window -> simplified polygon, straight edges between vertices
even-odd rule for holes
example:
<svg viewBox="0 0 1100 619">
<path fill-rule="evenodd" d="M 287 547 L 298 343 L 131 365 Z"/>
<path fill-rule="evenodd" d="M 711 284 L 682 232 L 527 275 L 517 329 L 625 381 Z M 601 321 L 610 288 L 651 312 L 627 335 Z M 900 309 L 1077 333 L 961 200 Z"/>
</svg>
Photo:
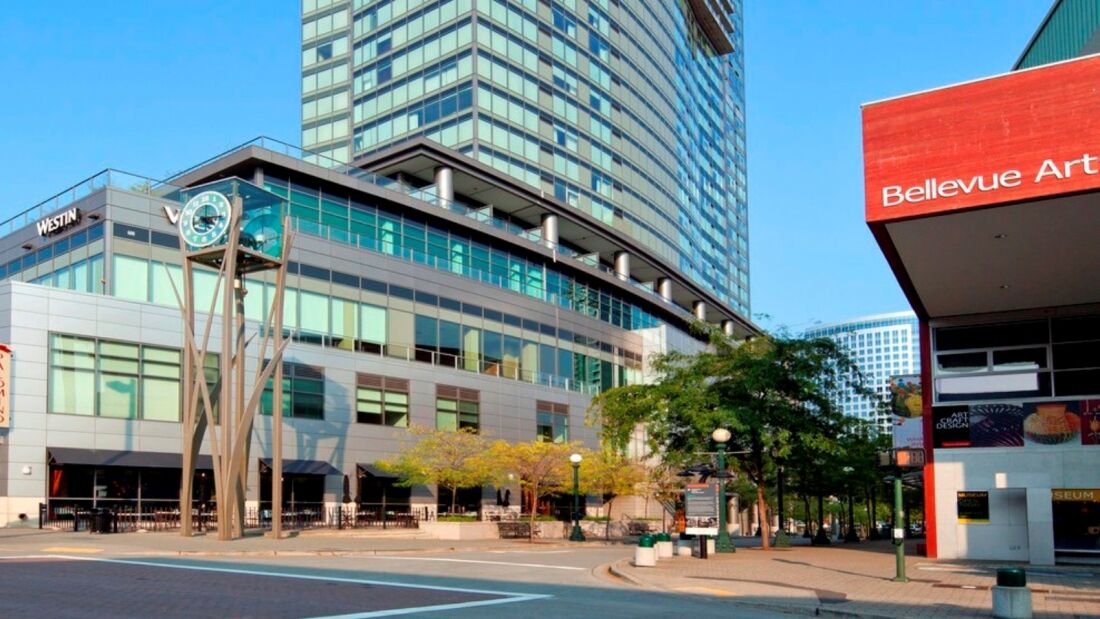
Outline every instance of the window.
<svg viewBox="0 0 1100 619">
<path fill-rule="evenodd" d="M 180 385 L 181 377 L 181 355 L 180 350 L 52 333 L 50 340 L 50 360 L 49 411 L 55 413 L 179 422 L 181 407 Z"/>
<path fill-rule="evenodd" d="M 437 388 L 436 414 L 437 420 L 437 429 L 448 430 L 457 430 L 469 427 L 475 431 L 479 430 L 479 391 L 440 385 Z"/>
<path fill-rule="evenodd" d="M 537 401 L 536 406 L 537 415 L 536 426 L 536 432 L 537 440 L 544 442 L 565 443 L 569 441 L 568 405 L 542 401 Z"/>
<path fill-rule="evenodd" d="M 323 419 L 324 407 L 324 376 L 323 369 L 299 363 L 283 362 L 283 371 L 282 399 L 284 415 L 291 417 L 317 419 Z M 272 415 L 273 397 L 272 379 L 268 381 L 262 399 L 262 412 L 266 415 Z"/>
<path fill-rule="evenodd" d="M 357 422 L 394 427 L 407 428 L 409 423 L 409 380 L 366 374 L 357 374 Z"/>
<path fill-rule="evenodd" d="M 576 21 L 562 9 L 556 6 L 552 6 L 552 18 L 554 27 L 560 30 L 571 37 L 576 37 Z"/>
</svg>

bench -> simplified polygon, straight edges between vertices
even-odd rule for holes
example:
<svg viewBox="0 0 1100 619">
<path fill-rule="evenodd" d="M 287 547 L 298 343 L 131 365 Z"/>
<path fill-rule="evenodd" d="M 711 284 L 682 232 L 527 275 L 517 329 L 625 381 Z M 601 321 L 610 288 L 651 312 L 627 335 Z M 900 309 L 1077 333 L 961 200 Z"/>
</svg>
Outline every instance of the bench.
<svg viewBox="0 0 1100 619">
<path fill-rule="evenodd" d="M 531 527 L 529 522 L 497 522 L 500 539 L 514 539 L 529 538 L 531 535 Z"/>
</svg>

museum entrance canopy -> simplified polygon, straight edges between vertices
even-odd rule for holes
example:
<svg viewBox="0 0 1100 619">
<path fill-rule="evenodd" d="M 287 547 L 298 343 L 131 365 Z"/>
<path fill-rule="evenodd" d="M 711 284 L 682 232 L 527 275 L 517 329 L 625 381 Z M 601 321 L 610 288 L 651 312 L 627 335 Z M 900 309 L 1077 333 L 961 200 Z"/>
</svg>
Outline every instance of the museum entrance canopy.
<svg viewBox="0 0 1100 619">
<path fill-rule="evenodd" d="M 1100 291 L 1095 274 L 1100 271 L 1100 87 L 1100 56 L 1093 56 L 872 103 L 863 106 L 866 220 L 915 311 L 923 318 L 931 318 L 1094 303 L 1100 303 Z"/>
</svg>

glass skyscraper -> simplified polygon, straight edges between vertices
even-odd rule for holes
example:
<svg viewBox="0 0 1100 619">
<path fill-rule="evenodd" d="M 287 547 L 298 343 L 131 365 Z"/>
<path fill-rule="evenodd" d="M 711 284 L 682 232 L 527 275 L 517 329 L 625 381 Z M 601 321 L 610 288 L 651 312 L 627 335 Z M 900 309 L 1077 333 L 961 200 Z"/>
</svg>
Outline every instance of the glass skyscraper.
<svg viewBox="0 0 1100 619">
<path fill-rule="evenodd" d="M 426 139 L 468 157 L 580 211 L 634 240 L 647 253 L 744 318 L 750 313 L 741 0 L 685 0 L 649 2 L 638 0 L 304 0 L 302 8 L 302 142 L 305 149 L 354 165 L 411 140 Z"/>
<path fill-rule="evenodd" d="M 845 388 L 842 393 L 836 394 L 836 402 L 846 415 L 873 422 L 880 430 L 889 433 L 891 423 L 888 412 L 878 409 L 878 400 L 889 399 L 891 377 L 902 375 L 916 375 L 920 373 L 920 344 L 917 318 L 913 312 L 906 311 L 870 316 L 813 327 L 805 332 L 805 337 L 829 337 L 847 351 L 864 376 L 865 385 L 873 391 L 876 399 L 859 396 L 852 388 Z"/>
</svg>

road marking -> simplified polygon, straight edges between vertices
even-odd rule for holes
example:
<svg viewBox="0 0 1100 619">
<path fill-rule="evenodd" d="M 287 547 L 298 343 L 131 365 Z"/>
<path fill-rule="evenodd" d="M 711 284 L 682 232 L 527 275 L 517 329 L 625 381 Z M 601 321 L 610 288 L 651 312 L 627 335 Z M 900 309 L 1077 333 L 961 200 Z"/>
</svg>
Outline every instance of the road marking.
<svg viewBox="0 0 1100 619">
<path fill-rule="evenodd" d="M 274 577 L 392 587 L 396 588 L 419 589 L 499 596 L 495 599 L 429 606 L 401 608 L 367 612 L 315 617 L 310 619 L 367 619 L 441 610 L 458 609 L 538 600 L 554 597 L 549 594 L 516 593 L 512 592 L 396 582 L 367 579 L 350 578 L 227 568 L 208 566 L 184 565 L 136 560 L 60 555 L 40 555 L 33 557 L 4 557 L 8 558 L 48 558 L 79 561 L 98 562 L 175 569 Z"/>
<path fill-rule="evenodd" d="M 532 563 L 507 562 L 469 559 L 460 559 L 425 557 L 385 556 L 373 556 L 369 559 L 384 560 L 409 561 L 423 561 L 438 562 L 461 563 L 482 564 L 517 567 L 528 567 L 563 570 L 578 571 L 586 571 L 590 568 Z"/>
<path fill-rule="evenodd" d="M 92 554 L 98 554 L 104 552 L 104 548 L 80 547 L 48 547 L 41 549 L 41 552 L 54 553 L 69 553 Z"/>
<path fill-rule="evenodd" d="M 573 553 L 573 550 L 554 550 L 550 551 L 542 550 L 492 550 L 487 552 L 490 554 L 562 554 Z"/>
</svg>

